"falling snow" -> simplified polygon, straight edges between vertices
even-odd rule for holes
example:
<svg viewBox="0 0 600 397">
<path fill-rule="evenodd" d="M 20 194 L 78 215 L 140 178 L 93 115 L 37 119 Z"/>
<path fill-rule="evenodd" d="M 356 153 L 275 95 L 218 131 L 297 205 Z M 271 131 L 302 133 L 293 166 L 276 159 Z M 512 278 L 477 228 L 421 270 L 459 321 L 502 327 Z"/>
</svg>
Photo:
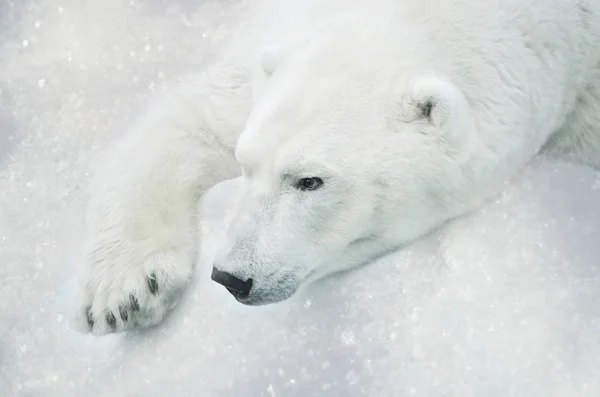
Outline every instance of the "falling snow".
<svg viewBox="0 0 600 397">
<path fill-rule="evenodd" d="M 236 1 L 148 0 L 19 0 L 0 3 L 0 396 L 173 396 L 231 397 L 358 396 L 600 396 L 600 173 L 587 168 L 548 161 L 536 162 L 485 208 L 402 250 L 361 269 L 318 282 L 285 303 L 257 308 L 242 307 L 209 278 L 211 256 L 238 188 L 234 180 L 213 188 L 202 206 L 204 248 L 199 259 L 197 275 L 181 303 L 163 325 L 150 330 L 100 338 L 76 333 L 69 328 L 70 311 L 80 270 L 82 221 L 93 164 L 102 161 L 109 143 L 120 136 L 151 95 L 161 94 L 165 83 L 198 67 L 213 55 L 228 32 L 228 21 L 236 6 Z"/>
</svg>

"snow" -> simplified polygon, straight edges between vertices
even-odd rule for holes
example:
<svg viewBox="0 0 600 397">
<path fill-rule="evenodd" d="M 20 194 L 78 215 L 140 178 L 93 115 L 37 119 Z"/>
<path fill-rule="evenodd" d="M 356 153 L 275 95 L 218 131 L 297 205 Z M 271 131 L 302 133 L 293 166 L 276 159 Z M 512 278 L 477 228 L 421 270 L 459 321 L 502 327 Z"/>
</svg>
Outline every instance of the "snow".
<svg viewBox="0 0 600 397">
<path fill-rule="evenodd" d="M 209 281 L 210 257 L 227 218 L 227 208 L 236 196 L 236 180 L 215 186 L 203 203 L 204 247 L 194 281 L 179 306 L 161 326 L 148 330 L 104 337 L 79 334 L 69 328 L 69 317 L 80 265 L 82 221 L 90 172 L 114 138 L 118 138 L 152 94 L 159 95 L 166 82 L 196 67 L 212 54 L 228 31 L 227 19 L 235 12 L 235 2 L 179 0 L 0 0 L 0 396 L 286 396 L 600 396 L 600 173 L 584 167 L 540 159 L 481 210 L 449 225 L 407 248 L 360 269 L 331 277 L 308 287 L 288 302 L 264 307 L 244 307 L 233 300 L 223 288 Z"/>
</svg>

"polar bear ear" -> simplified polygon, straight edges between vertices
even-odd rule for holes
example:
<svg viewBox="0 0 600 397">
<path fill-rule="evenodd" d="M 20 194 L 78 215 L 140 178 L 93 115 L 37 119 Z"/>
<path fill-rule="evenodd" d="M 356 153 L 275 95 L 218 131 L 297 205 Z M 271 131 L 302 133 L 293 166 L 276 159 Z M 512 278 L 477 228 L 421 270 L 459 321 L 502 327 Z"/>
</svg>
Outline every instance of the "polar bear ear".
<svg viewBox="0 0 600 397">
<path fill-rule="evenodd" d="M 254 103 L 258 101 L 262 95 L 269 80 L 279 65 L 280 56 L 281 56 L 279 48 L 275 47 L 266 47 L 258 56 L 258 62 L 255 63 L 255 69 L 254 69 L 251 82 L 252 86 L 252 92 Z"/>
<path fill-rule="evenodd" d="M 270 78 L 277 69 L 281 53 L 280 49 L 276 47 L 268 47 L 263 50 L 260 56 L 260 67 L 266 78 Z"/>
<path fill-rule="evenodd" d="M 408 95 L 404 97 L 402 108 L 403 121 L 425 120 L 437 129 L 449 143 L 458 144 L 462 143 L 470 131 L 472 117 L 467 99 L 455 85 L 449 81 L 436 77 L 422 77 L 415 81 Z"/>
</svg>

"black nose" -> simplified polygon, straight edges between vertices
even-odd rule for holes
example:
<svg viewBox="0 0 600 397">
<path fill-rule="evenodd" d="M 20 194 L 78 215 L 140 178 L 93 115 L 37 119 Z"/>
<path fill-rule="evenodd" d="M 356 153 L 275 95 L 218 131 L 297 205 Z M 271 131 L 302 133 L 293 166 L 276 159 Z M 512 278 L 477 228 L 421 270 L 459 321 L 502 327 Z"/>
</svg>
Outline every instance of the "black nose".
<svg viewBox="0 0 600 397">
<path fill-rule="evenodd" d="M 235 297 L 241 299 L 248 297 L 249 294 L 252 287 L 253 281 L 251 278 L 245 281 L 238 278 L 229 273 L 222 271 L 218 270 L 217 268 L 213 267 L 211 278 L 214 281 L 225 286 L 228 291 Z"/>
</svg>

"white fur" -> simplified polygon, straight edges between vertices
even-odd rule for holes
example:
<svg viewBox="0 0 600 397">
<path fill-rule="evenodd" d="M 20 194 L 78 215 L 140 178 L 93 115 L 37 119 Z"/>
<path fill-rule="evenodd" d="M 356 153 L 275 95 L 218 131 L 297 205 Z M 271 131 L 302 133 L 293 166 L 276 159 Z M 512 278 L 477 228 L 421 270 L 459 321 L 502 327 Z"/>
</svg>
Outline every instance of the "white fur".
<svg viewBox="0 0 600 397">
<path fill-rule="evenodd" d="M 600 166 L 600 3 L 593 0 L 459 0 L 453 1 L 369 0 L 287 1 L 254 3 L 248 14 L 256 24 L 246 22 L 222 56 L 143 116 L 99 170 L 90 205 L 87 274 L 76 317 L 79 328 L 101 334 L 158 323 L 175 302 L 191 273 L 197 245 L 194 222 L 198 200 L 208 187 L 239 172 L 233 154 L 242 167 L 243 196 L 214 266 L 244 279 L 253 278 L 252 294 L 242 303 L 261 304 L 287 299 L 302 284 L 336 271 L 362 264 L 417 238 L 450 219 L 470 211 L 516 173 L 545 146 L 547 152 Z M 326 184 L 314 191 L 297 190 L 298 177 L 321 177 Z M 157 278 L 158 293 L 151 293 L 146 279 L 151 275 Z M 133 293 L 141 306 L 135 313 L 128 304 Z M 127 322 L 119 317 L 119 307 L 127 312 Z"/>
</svg>

